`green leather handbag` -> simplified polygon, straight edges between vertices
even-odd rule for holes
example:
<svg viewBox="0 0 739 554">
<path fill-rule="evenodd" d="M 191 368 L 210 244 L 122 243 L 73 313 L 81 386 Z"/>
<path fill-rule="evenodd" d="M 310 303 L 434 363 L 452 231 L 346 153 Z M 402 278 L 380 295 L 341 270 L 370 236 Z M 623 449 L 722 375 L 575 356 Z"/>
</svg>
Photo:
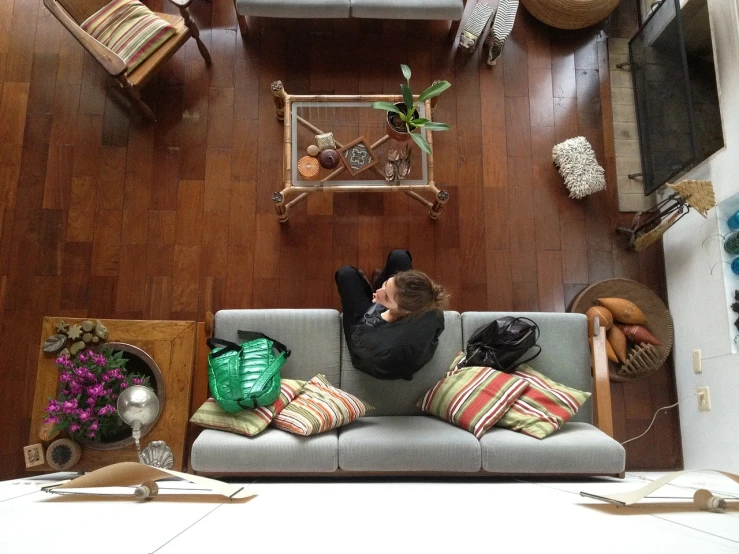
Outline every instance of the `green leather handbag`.
<svg viewBox="0 0 739 554">
<path fill-rule="evenodd" d="M 290 351 L 283 344 L 260 333 L 244 331 L 238 331 L 238 337 L 250 339 L 241 344 L 215 338 L 208 339 L 207 343 L 211 350 L 208 357 L 209 386 L 214 399 L 223 410 L 230 413 L 237 412 L 243 409 L 269 405 L 278 399 L 280 391 L 280 369 L 290 355 Z M 279 352 L 276 356 L 275 349 Z"/>
</svg>

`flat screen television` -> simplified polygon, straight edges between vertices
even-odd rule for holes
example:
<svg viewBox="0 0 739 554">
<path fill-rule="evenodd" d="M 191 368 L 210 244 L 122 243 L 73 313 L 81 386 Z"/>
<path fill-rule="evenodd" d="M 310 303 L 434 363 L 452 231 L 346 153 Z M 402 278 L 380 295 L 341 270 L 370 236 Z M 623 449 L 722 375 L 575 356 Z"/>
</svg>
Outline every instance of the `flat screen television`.
<svg viewBox="0 0 739 554">
<path fill-rule="evenodd" d="M 724 146 L 707 0 L 689 0 L 681 9 L 680 0 L 664 0 L 656 6 L 629 43 L 630 65 L 632 72 L 641 155 L 644 195 L 650 195 L 665 183 L 670 182 L 696 165 Z"/>
</svg>

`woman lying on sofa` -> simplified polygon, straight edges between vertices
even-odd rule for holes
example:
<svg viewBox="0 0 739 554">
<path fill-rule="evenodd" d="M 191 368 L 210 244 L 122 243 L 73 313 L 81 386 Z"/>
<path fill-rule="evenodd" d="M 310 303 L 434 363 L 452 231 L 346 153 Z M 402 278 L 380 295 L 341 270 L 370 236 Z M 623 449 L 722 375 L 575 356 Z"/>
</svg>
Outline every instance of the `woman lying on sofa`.
<svg viewBox="0 0 739 554">
<path fill-rule="evenodd" d="M 385 268 L 373 275 L 374 294 L 364 273 L 352 266 L 343 266 L 334 274 L 342 303 L 344 332 L 354 368 L 380 379 L 398 379 L 411 380 L 413 374 L 431 360 L 438 344 L 438 338 L 444 329 L 443 311 L 447 296 L 443 287 L 433 282 L 426 274 L 412 269 L 412 259 L 408 250 L 394 250 L 388 257 Z"/>
</svg>

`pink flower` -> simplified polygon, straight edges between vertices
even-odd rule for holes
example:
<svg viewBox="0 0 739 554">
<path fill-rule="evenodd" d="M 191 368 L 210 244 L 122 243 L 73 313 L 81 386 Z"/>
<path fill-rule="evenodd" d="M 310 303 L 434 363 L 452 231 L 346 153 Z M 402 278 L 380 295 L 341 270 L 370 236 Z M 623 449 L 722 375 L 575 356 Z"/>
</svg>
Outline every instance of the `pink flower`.
<svg viewBox="0 0 739 554">
<path fill-rule="evenodd" d="M 66 401 L 62 404 L 62 409 L 64 413 L 74 413 L 77 409 L 78 405 L 78 401 L 75 397 L 74 399 Z"/>
<path fill-rule="evenodd" d="M 88 432 L 87 435 L 90 438 L 95 438 L 96 434 L 95 431 L 90 431 L 92 432 Z"/>
<path fill-rule="evenodd" d="M 59 381 L 64 382 L 69 382 L 72 380 L 72 376 L 68 373 L 64 372 L 66 373 L 62 373 L 59 377 Z"/>
<path fill-rule="evenodd" d="M 49 413 L 55 413 L 59 411 L 60 407 L 57 401 L 55 400 L 51 400 L 47 406 L 46 411 Z"/>
<path fill-rule="evenodd" d="M 113 414 L 115 411 L 115 407 L 111 404 L 106 404 L 106 405 L 99 409 L 98 415 L 102 416 Z"/>
<path fill-rule="evenodd" d="M 133 379 L 133 383 L 136 385 L 141 385 L 144 383 L 145 379 L 143 378 L 134 377 Z"/>
<path fill-rule="evenodd" d="M 81 426 L 77 423 L 72 423 L 69 428 L 70 431 L 72 432 L 76 432 L 80 430 L 81 428 Z"/>
<path fill-rule="evenodd" d="M 84 422 L 88 420 L 92 417 L 92 408 L 91 408 L 87 410 L 82 410 L 78 412 L 78 419 L 82 422 Z"/>
<path fill-rule="evenodd" d="M 96 403 L 96 399 L 93 397 L 89 397 L 91 398 L 88 398 L 86 402 L 87 402 L 88 405 L 93 405 Z"/>
<path fill-rule="evenodd" d="M 95 421 L 89 426 L 89 430 L 91 431 L 95 431 L 98 429 L 99 425 L 97 421 Z"/>
<path fill-rule="evenodd" d="M 105 394 L 105 390 L 102 385 L 103 384 L 97 384 L 87 388 L 87 394 L 91 396 L 92 397 L 96 398 Z"/>
<path fill-rule="evenodd" d="M 123 380 L 120 384 L 121 389 L 124 389 L 128 387 L 128 384 L 124 381 Z"/>
<path fill-rule="evenodd" d="M 55 416 L 52 416 L 45 418 L 44 422 L 48 424 L 52 424 L 54 425 L 58 423 L 59 423 L 59 418 Z"/>
</svg>

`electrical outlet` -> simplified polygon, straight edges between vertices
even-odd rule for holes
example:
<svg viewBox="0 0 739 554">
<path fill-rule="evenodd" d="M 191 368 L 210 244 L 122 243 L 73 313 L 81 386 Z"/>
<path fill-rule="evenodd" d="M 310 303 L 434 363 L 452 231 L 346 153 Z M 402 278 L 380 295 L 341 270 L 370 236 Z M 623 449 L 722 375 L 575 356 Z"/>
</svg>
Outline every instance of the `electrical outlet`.
<svg viewBox="0 0 739 554">
<path fill-rule="evenodd" d="M 697 387 L 698 404 L 700 411 L 711 411 L 711 406 L 710 391 L 708 386 Z"/>
<path fill-rule="evenodd" d="M 701 349 L 693 349 L 693 365 L 694 373 L 698 374 L 702 373 L 702 364 Z"/>
</svg>

